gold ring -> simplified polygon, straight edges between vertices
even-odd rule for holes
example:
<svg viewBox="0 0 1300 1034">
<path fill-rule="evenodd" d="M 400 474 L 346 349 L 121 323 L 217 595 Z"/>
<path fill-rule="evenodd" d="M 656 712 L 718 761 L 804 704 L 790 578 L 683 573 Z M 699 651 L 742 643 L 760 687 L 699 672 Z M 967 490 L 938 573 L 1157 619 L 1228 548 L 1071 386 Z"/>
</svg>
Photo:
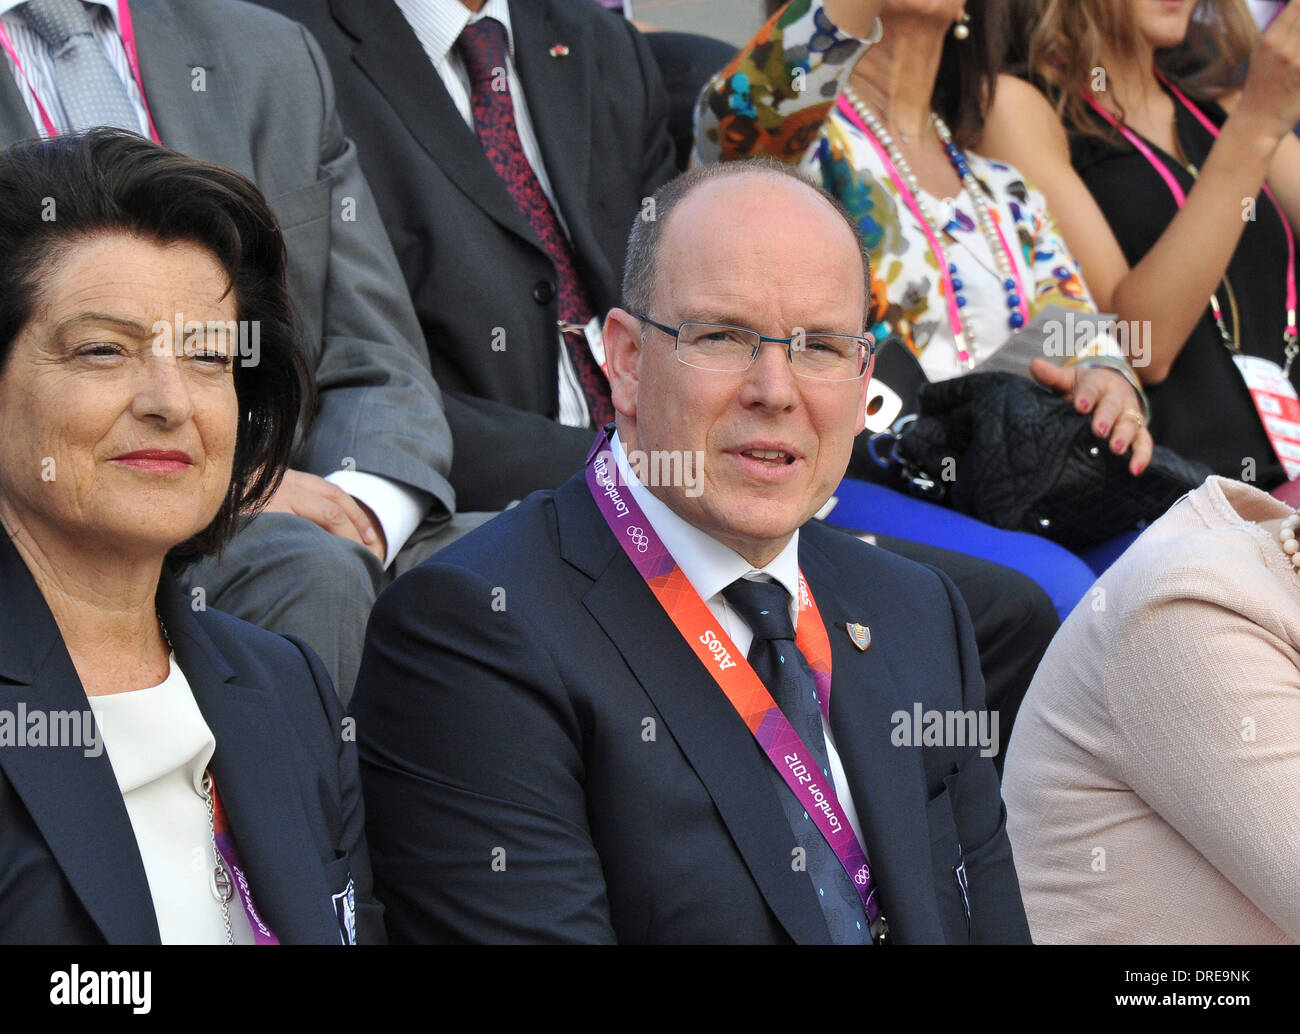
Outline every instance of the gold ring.
<svg viewBox="0 0 1300 1034">
<path fill-rule="evenodd" d="M 1134 420 L 1138 431 L 1142 430 L 1144 423 L 1143 415 L 1138 410 L 1126 410 L 1120 415 L 1125 416 L 1131 416 Z"/>
</svg>

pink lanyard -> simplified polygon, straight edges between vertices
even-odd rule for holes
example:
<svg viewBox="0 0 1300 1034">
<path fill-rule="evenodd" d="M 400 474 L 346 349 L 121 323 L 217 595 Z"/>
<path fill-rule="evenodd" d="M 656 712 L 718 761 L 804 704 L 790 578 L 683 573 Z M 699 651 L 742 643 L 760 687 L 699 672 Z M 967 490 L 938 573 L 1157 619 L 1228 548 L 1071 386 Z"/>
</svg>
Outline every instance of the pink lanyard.
<svg viewBox="0 0 1300 1034">
<path fill-rule="evenodd" d="M 864 849 L 853 830 L 830 782 L 819 777 L 813 757 L 760 678 L 726 633 L 681 570 L 630 491 L 621 492 L 608 430 L 600 431 L 587 458 L 586 479 L 595 504 L 627 556 L 669 618 L 728 699 L 838 859 L 857 892 L 874 942 L 883 944 L 888 932 Z M 825 728 L 829 729 L 832 664 L 831 646 L 821 615 L 800 571 L 796 647 L 803 653 L 813 675 Z"/>
<path fill-rule="evenodd" d="M 958 359 L 968 369 L 975 365 L 966 346 L 962 320 L 956 301 L 956 295 L 948 262 L 938 238 L 920 208 L 918 201 L 906 185 L 887 152 L 863 122 L 846 98 L 841 94 L 837 105 L 839 112 L 861 131 L 876 152 L 902 199 L 925 235 L 939 266 L 950 323 L 956 344 Z M 1029 318 L 1027 298 L 1013 252 L 1002 230 L 998 213 L 989 211 L 1002 249 L 1008 260 L 1016 285 L 1017 294 L 1020 300 L 1018 307 L 1027 324 Z"/>
<path fill-rule="evenodd" d="M 1286 327 L 1284 338 L 1288 345 L 1300 337 L 1297 327 L 1297 285 L 1295 236 L 1285 213 L 1268 185 L 1264 183 L 1261 188 L 1276 210 L 1283 227 L 1288 249 L 1288 262 L 1286 288 Z M 1186 193 L 1168 168 L 1138 134 L 1120 122 L 1091 96 L 1085 92 L 1083 96 L 1093 109 L 1121 133 L 1149 163 L 1165 182 L 1180 210 L 1186 200 Z M 1218 139 L 1219 129 L 1204 114 L 1189 101 L 1181 91 L 1157 71 L 1157 77 L 1214 138 Z"/>
<path fill-rule="evenodd" d="M 117 0 L 118 24 L 122 42 L 133 77 L 137 85 L 148 123 L 151 137 L 154 142 L 161 144 L 146 97 L 141 75 L 131 14 L 126 0 Z M 60 133 L 23 68 L 9 35 L 2 22 L 0 22 L 0 46 L 11 60 L 21 76 L 35 102 L 47 136 L 56 138 Z"/>
<path fill-rule="evenodd" d="M 214 872 L 213 891 L 223 891 L 227 902 L 232 891 L 238 896 L 249 923 L 255 945 L 280 945 L 278 938 L 262 918 L 256 906 L 247 876 L 230 828 L 230 824 L 215 782 L 209 771 L 205 773 L 213 805 L 212 831 L 214 844 L 227 870 L 225 884 L 217 882 Z"/>
</svg>

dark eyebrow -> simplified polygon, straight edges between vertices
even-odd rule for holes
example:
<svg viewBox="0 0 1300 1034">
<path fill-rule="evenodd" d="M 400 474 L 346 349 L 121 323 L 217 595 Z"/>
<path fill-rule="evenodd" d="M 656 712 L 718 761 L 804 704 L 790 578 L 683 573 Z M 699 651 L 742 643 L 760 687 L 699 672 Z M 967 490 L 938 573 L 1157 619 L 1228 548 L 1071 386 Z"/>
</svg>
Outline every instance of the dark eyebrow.
<svg viewBox="0 0 1300 1034">
<path fill-rule="evenodd" d="M 700 315 L 694 312 L 689 311 L 681 316 L 679 322 L 696 322 L 724 324 L 741 329 L 753 330 L 744 317 L 736 318 L 728 316 L 708 315 Z M 808 327 L 803 328 L 805 335 L 836 334 L 846 336 L 861 336 L 861 332 L 857 334 L 849 331 L 827 330 L 820 327 Z"/>
<path fill-rule="evenodd" d="M 82 323 L 104 324 L 118 329 L 127 335 L 140 339 L 149 339 L 156 336 L 152 326 L 148 327 L 134 320 L 108 313 L 90 312 L 83 312 L 60 321 L 56 327 L 56 333 L 61 339 L 69 330 Z"/>
<path fill-rule="evenodd" d="M 735 317 L 727 315 L 720 315 L 716 312 L 706 314 L 697 310 L 688 310 L 681 315 L 679 322 L 695 322 L 724 324 L 744 329 L 752 329 L 747 323 L 745 317 Z"/>
</svg>

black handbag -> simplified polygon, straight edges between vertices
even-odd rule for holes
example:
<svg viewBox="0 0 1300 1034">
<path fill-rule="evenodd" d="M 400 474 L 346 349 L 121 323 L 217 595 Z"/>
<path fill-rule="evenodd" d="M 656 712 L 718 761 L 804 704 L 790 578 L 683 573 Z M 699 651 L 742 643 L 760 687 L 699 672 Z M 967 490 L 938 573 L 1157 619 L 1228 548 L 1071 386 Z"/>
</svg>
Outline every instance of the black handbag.
<svg viewBox="0 0 1300 1034">
<path fill-rule="evenodd" d="M 1212 475 L 1211 469 L 1157 445 L 1149 466 L 1136 478 L 1127 471 L 1128 457 L 1116 455 L 1090 430 L 1091 415 L 1078 413 L 1067 399 L 1023 376 L 1002 372 L 974 373 L 922 386 L 919 395 L 919 414 L 872 438 L 870 450 L 878 465 L 891 471 L 908 490 L 1000 528 L 1035 533 L 1074 551 L 1103 542 L 1156 519 L 1177 499 Z"/>
</svg>

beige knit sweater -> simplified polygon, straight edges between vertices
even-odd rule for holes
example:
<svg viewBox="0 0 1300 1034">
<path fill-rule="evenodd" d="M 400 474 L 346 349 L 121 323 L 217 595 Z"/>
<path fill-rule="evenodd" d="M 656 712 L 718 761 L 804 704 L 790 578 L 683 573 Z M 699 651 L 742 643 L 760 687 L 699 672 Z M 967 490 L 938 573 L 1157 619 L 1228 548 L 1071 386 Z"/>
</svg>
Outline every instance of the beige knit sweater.
<svg viewBox="0 0 1300 1034">
<path fill-rule="evenodd" d="M 1289 515 L 1286 505 L 1243 483 L 1214 477 L 1174 505 L 1108 570 L 1065 622 L 1042 661 L 1017 719 L 1006 762 L 1004 784 L 1008 828 L 1033 936 L 1036 942 L 1140 943 L 1292 943 L 1300 940 L 1300 579 L 1274 536 L 1255 524 Z"/>
</svg>

